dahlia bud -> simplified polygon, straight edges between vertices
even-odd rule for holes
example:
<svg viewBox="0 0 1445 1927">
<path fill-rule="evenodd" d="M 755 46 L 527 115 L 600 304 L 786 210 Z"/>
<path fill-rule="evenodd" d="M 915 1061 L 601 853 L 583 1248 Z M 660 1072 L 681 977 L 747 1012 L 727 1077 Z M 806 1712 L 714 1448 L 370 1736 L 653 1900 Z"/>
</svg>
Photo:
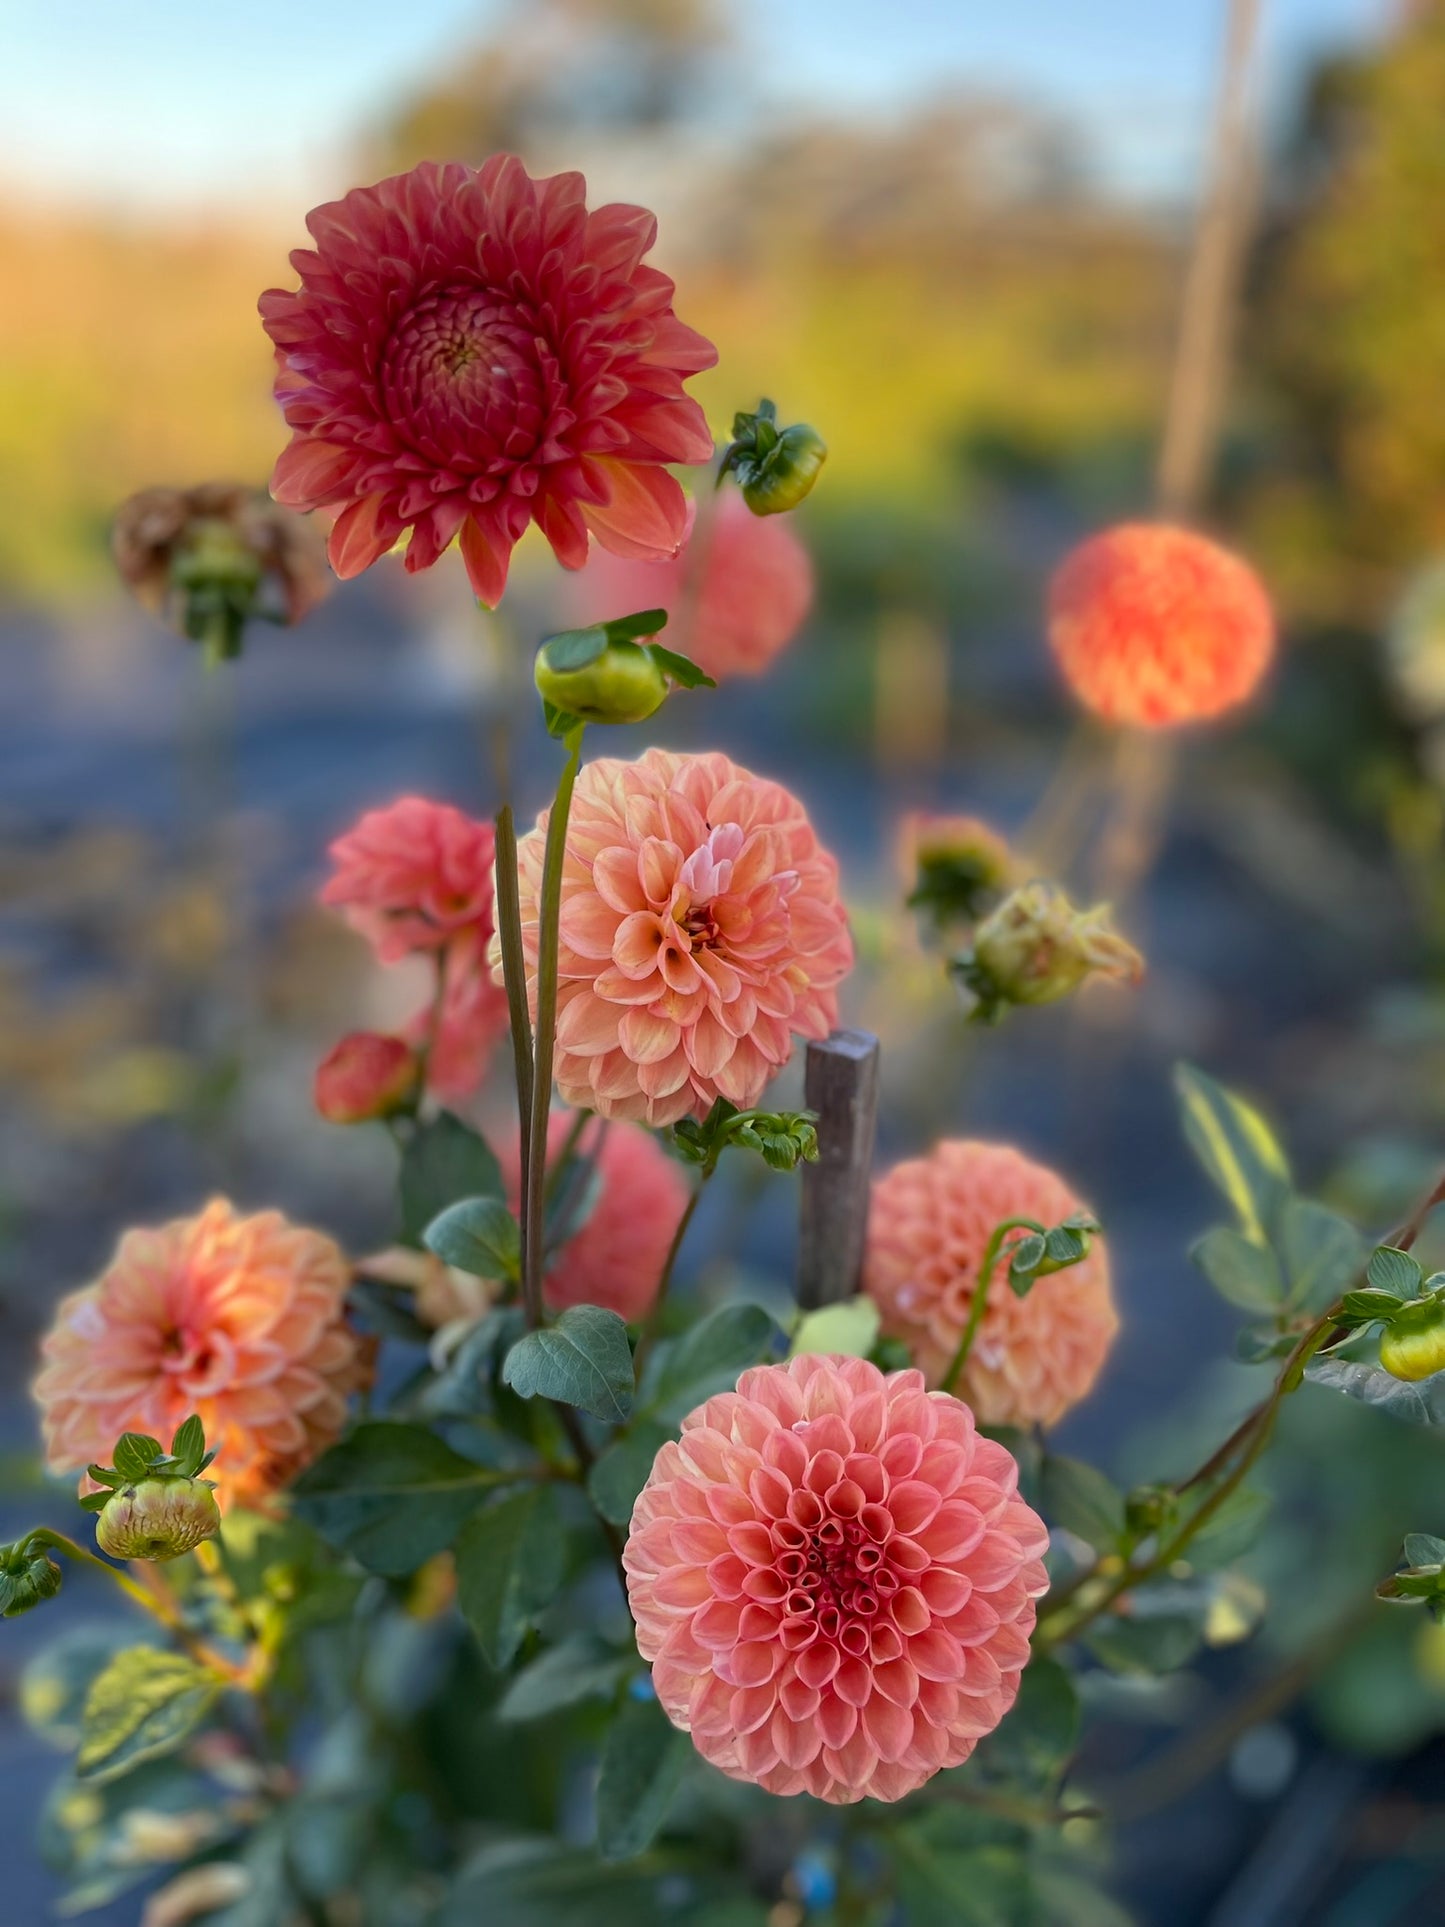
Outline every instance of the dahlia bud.
<svg viewBox="0 0 1445 1927">
<path fill-rule="evenodd" d="M 1078 912 L 1058 885 L 1036 881 L 1014 890 L 977 929 L 971 951 L 953 962 L 952 970 L 973 1007 L 969 1013 L 979 1021 L 994 1022 L 1007 1005 L 1044 1005 L 1071 994 L 1093 973 L 1133 986 L 1143 978 L 1145 960 L 1112 928 L 1107 904 Z"/>
<path fill-rule="evenodd" d="M 1393 1315 L 1383 1331 L 1380 1344 L 1380 1363 L 1387 1372 L 1398 1379 L 1413 1382 L 1427 1378 L 1445 1369 L 1445 1300 L 1433 1296 L 1420 1300 L 1406 1303 Z"/>
<path fill-rule="evenodd" d="M 748 507 L 757 515 L 769 515 L 793 510 L 811 491 L 827 455 L 827 445 L 811 426 L 799 423 L 779 430 L 774 403 L 764 398 L 755 412 L 739 412 L 734 419 L 732 440 L 724 454 L 718 479 L 735 472 Z"/>
<path fill-rule="evenodd" d="M 544 703 L 552 734 L 565 736 L 571 728 L 584 723 L 623 724 L 641 722 L 657 711 L 673 687 L 716 687 L 715 682 L 687 658 L 663 647 L 654 640 L 668 622 L 666 610 L 652 609 L 548 637 L 538 651 L 533 678 Z"/>
<path fill-rule="evenodd" d="M 977 818 L 911 814 L 904 818 L 899 847 L 904 873 L 912 884 L 907 906 L 925 912 L 937 929 L 975 922 L 993 906 L 1011 882 L 1015 862 L 1004 839 Z"/>
<path fill-rule="evenodd" d="M 313 1096 L 318 1113 L 330 1123 L 349 1125 L 388 1118 L 409 1109 L 416 1097 L 420 1067 L 416 1052 L 401 1037 L 371 1032 L 351 1032 L 341 1039 L 316 1069 Z"/>
<path fill-rule="evenodd" d="M 193 1550 L 200 1543 L 215 1536 L 220 1526 L 220 1512 L 209 1480 L 163 1477 L 144 1479 L 116 1490 L 107 1500 L 96 1521 L 96 1541 L 100 1550 L 114 1559 L 168 1561 Z"/>
<path fill-rule="evenodd" d="M 61 1569 L 43 1548 L 26 1540 L 0 1549 L 0 1614 L 8 1618 L 22 1615 L 59 1592 L 62 1578 Z"/>
<path fill-rule="evenodd" d="M 117 569 L 138 600 L 186 637 L 204 644 L 211 661 L 239 655 L 246 621 L 257 618 L 285 625 L 297 622 L 324 598 L 331 585 L 320 537 L 304 519 L 242 484 L 209 483 L 185 490 L 161 487 L 142 490 L 121 506 L 112 531 L 112 550 Z"/>
</svg>

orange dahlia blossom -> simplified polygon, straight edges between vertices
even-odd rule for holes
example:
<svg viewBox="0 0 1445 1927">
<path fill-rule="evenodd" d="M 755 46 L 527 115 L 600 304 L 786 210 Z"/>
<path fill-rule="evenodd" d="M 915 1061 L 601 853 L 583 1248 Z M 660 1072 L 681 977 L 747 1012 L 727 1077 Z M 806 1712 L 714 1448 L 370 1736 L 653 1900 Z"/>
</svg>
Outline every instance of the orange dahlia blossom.
<svg viewBox="0 0 1445 1927">
<path fill-rule="evenodd" d="M 664 608 L 677 624 L 665 639 L 717 680 L 762 674 L 802 627 L 813 602 L 814 574 L 809 552 L 784 519 L 754 516 L 739 495 L 730 491 L 720 496 L 701 533 L 695 534 L 690 510 L 687 544 L 673 561 L 655 563 L 628 561 L 595 551 L 586 569 L 569 581 L 568 603 L 571 619 L 583 625 L 632 609 Z"/>
<path fill-rule="evenodd" d="M 427 569 L 456 537 L 477 597 L 494 607 L 504 592 L 512 546 L 534 521 L 566 567 L 586 561 L 589 532 L 617 554 L 651 557 L 675 554 L 684 534 L 685 498 L 664 465 L 710 461 L 714 445 L 699 405 L 684 394 L 683 381 L 717 360 L 712 345 L 674 317 L 672 281 L 641 261 L 656 239 L 656 219 L 641 207 L 610 205 L 588 212 L 580 173 L 533 180 L 517 157 L 498 154 L 478 169 L 430 162 L 313 210 L 306 221 L 316 246 L 291 254 L 300 289 L 268 291 L 258 305 L 280 362 L 275 392 L 294 437 L 277 462 L 271 488 L 279 503 L 337 511 L 328 552 L 338 576 L 358 575 L 410 531 L 407 568 Z"/>
<path fill-rule="evenodd" d="M 1058 1176 L 1009 1147 L 956 1140 L 941 1142 L 929 1156 L 900 1163 L 873 1184 L 863 1283 L 880 1308 L 885 1332 L 906 1342 L 931 1385 L 941 1383 L 960 1345 L 985 1248 L 998 1225 L 1011 1218 L 1029 1218 L 1049 1227 L 1086 1208 Z M 1095 1240 L 1087 1257 L 1075 1266 L 1040 1279 L 1023 1300 L 1008 1286 L 1006 1257 L 994 1265 L 982 1321 L 957 1388 L 985 1425 L 1052 1424 L 1090 1391 L 1118 1330 L 1104 1242 Z"/>
<path fill-rule="evenodd" d="M 703 1116 L 719 1096 L 748 1109 L 790 1055 L 792 1035 L 822 1039 L 837 1021 L 836 988 L 852 962 L 852 945 L 837 889 L 837 862 L 822 849 L 802 807 L 784 788 L 741 769 L 722 754 L 682 755 L 652 748 L 634 763 L 604 758 L 584 767 L 573 796 L 562 881 L 556 1077 L 566 1103 L 608 1116 L 667 1126 L 688 1113 Z M 529 994 L 535 1015 L 539 909 L 547 812 L 519 845 L 520 897 Z"/>
<path fill-rule="evenodd" d="M 330 1237 L 291 1224 L 275 1210 L 241 1218 L 226 1200 L 216 1199 L 198 1217 L 125 1233 L 108 1268 L 95 1283 L 64 1298 L 42 1347 L 43 1364 L 33 1390 L 42 1410 L 48 1467 L 56 1473 L 80 1473 L 90 1462 L 109 1462 L 119 1435 L 130 1429 L 168 1441 L 187 1415 L 198 1412 L 218 1456 L 212 1474 L 223 1503 L 257 1504 L 291 1479 L 339 1435 L 349 1395 L 368 1382 L 370 1367 L 363 1345 L 345 1321 L 348 1261 Z"/>
<path fill-rule="evenodd" d="M 1275 650 L 1274 618 L 1262 583 L 1245 562 L 1190 530 L 1138 523 L 1109 529 L 1076 547 L 1055 573 L 1048 594 L 1049 641 L 1078 700 L 1110 722 L 1160 728 L 1211 718 L 1248 698 L 1263 677 Z"/>
<path fill-rule="evenodd" d="M 744 1372 L 735 1392 L 713 1397 L 683 1420 L 681 1440 L 663 1445 L 633 1513 L 624 1559 L 638 1642 L 665 1713 L 723 1773 L 781 1794 L 806 1792 L 832 1803 L 903 1799 L 942 1768 L 959 1765 L 1013 1705 L 1045 1576 L 1046 1528 L 1016 1493 L 1017 1465 L 1004 1447 L 977 1435 L 972 1414 L 958 1399 L 927 1391 L 917 1370 L 885 1374 L 858 1358 L 805 1356 Z"/>
</svg>

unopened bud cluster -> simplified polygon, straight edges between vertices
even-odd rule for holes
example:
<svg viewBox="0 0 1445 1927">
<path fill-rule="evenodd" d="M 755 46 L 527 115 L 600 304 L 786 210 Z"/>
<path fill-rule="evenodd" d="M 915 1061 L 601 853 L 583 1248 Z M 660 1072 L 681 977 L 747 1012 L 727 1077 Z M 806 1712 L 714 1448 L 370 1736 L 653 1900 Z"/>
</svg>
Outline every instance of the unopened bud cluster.
<svg viewBox="0 0 1445 1927">
<path fill-rule="evenodd" d="M 817 1162 L 819 1154 L 815 1122 L 812 1113 L 739 1111 L 725 1099 L 718 1099 L 705 1119 L 683 1118 L 673 1128 L 673 1144 L 684 1161 L 712 1170 L 725 1147 L 733 1143 L 758 1152 L 773 1170 L 792 1170 L 801 1162 Z"/>
</svg>

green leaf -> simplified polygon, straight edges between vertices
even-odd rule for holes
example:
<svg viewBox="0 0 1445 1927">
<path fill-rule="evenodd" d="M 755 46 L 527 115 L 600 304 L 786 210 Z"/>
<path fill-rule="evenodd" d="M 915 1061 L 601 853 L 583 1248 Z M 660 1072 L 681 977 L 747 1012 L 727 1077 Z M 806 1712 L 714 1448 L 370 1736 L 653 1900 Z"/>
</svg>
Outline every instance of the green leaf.
<svg viewBox="0 0 1445 1927">
<path fill-rule="evenodd" d="M 67 1753 L 76 1751 L 81 1739 L 84 1706 L 91 1684 L 120 1651 L 137 1647 L 136 1631 L 127 1617 L 115 1623 L 83 1622 L 63 1630 L 56 1638 L 47 1642 L 27 1661 L 20 1675 L 18 1697 L 20 1710 L 29 1727 L 51 1745 Z"/>
<path fill-rule="evenodd" d="M 1060 1225 L 1048 1230 L 1045 1239 L 1045 1254 L 1050 1264 L 1058 1269 L 1068 1268 L 1080 1261 L 1087 1254 L 1087 1244 L 1083 1235 L 1077 1230 L 1065 1225 Z"/>
<path fill-rule="evenodd" d="M 1404 1556 L 1407 1565 L 1414 1568 L 1433 1566 L 1445 1566 L 1445 1541 L 1433 1535 L 1421 1533 L 1410 1533 L 1404 1538 Z"/>
<path fill-rule="evenodd" d="M 634 641 L 659 634 L 668 625 L 669 617 L 665 609 L 655 608 L 625 616 L 609 619 L 603 626 L 612 641 Z"/>
<path fill-rule="evenodd" d="M 552 1325 L 527 1334 L 512 1347 L 503 1363 L 502 1378 L 521 1398 L 544 1397 L 581 1408 L 608 1423 L 624 1421 L 632 1409 L 634 1390 L 633 1362 L 625 1323 L 617 1313 L 593 1305 L 577 1305 L 564 1310 Z"/>
<path fill-rule="evenodd" d="M 897 1893 L 908 1927 L 1014 1927 L 1028 1918 L 1027 1868 L 1020 1850 L 1004 1845 L 982 1845 L 968 1849 L 933 1845 L 916 1826 L 898 1828 L 888 1837 L 896 1868 Z"/>
<path fill-rule="evenodd" d="M 632 1859 L 646 1849 L 661 1826 L 683 1770 L 692 1751 L 690 1740 L 671 1725 L 655 1698 L 627 1698 L 612 1724 L 603 1747 L 597 1792 L 597 1847 L 604 1861 Z"/>
<path fill-rule="evenodd" d="M 657 1869 L 604 1864 L 595 1854 L 566 1848 L 553 1838 L 516 1838 L 490 1842 L 464 1864 L 440 1910 L 437 1927 L 548 1927 L 652 1927 L 664 1918 L 657 1897 Z"/>
<path fill-rule="evenodd" d="M 187 1738 L 218 1698 L 222 1685 L 215 1675 L 186 1656 L 143 1645 L 131 1647 L 116 1655 L 92 1682 L 84 1704 L 81 1741 L 75 1771 L 81 1779 L 111 1780 L 143 1761 L 174 1750 Z"/>
<path fill-rule="evenodd" d="M 1279 1226 L 1278 1249 L 1288 1285 L 1289 1304 L 1327 1306 L 1359 1275 L 1365 1260 L 1364 1240 L 1354 1226 L 1336 1213 L 1311 1200 L 1290 1198 L 1283 1207 Z"/>
<path fill-rule="evenodd" d="M 1417 1382 L 1401 1381 L 1375 1365 L 1329 1357 L 1315 1357 L 1305 1369 L 1308 1381 L 1334 1390 L 1406 1422 L 1431 1426 L 1445 1425 L 1445 1372 Z"/>
<path fill-rule="evenodd" d="M 740 1373 L 766 1356 L 779 1331 L 772 1316 L 760 1306 L 733 1302 L 718 1308 L 680 1337 L 663 1358 L 647 1392 L 646 1405 L 652 1415 L 665 1420 L 678 1420 L 718 1391 L 734 1389 Z"/>
<path fill-rule="evenodd" d="M 608 646 L 608 632 L 601 623 L 583 628 L 560 632 L 549 637 L 544 641 L 539 652 L 545 656 L 547 667 L 559 673 L 573 672 L 585 668 L 602 656 Z"/>
<path fill-rule="evenodd" d="M 1047 1241 L 1045 1235 L 1037 1232 L 1027 1234 L 1011 1245 L 1009 1253 L 1009 1273 L 1011 1282 L 1017 1287 L 1020 1283 L 1032 1284 L 1034 1277 L 1047 1254 Z"/>
<path fill-rule="evenodd" d="M 1340 1302 L 1341 1311 L 1353 1319 L 1365 1322 L 1391 1319 L 1404 1302 L 1392 1292 L 1368 1289 L 1345 1292 Z"/>
<path fill-rule="evenodd" d="M 1376 1247 L 1369 1259 L 1367 1270 L 1368 1282 L 1373 1289 L 1389 1293 L 1398 1298 L 1410 1298 L 1418 1293 L 1423 1277 L 1423 1269 L 1410 1253 L 1389 1246 Z"/>
<path fill-rule="evenodd" d="M 1098 1660 L 1116 1672 L 1156 1675 L 1173 1671 L 1186 1664 L 1198 1652 L 1203 1637 L 1196 1619 L 1186 1614 L 1141 1612 L 1131 1616 L 1109 1615 L 1099 1621 L 1084 1636 L 1085 1642 Z"/>
<path fill-rule="evenodd" d="M 433 1120 L 417 1128 L 403 1152 L 400 1175 L 400 1190 L 403 1236 L 409 1243 L 420 1244 L 428 1226 L 458 1199 L 506 1196 L 499 1162 L 479 1133 L 446 1110 Z"/>
<path fill-rule="evenodd" d="M 520 1277 L 521 1251 L 520 1226 L 501 1198 L 484 1196 L 465 1199 L 448 1207 L 427 1227 L 422 1239 L 428 1248 L 450 1266 L 482 1279 L 515 1281 Z"/>
<path fill-rule="evenodd" d="M 186 1476 L 193 1477 L 199 1472 L 206 1454 L 206 1445 L 204 1427 L 199 1415 L 191 1414 L 174 1433 L 170 1453 Z"/>
<path fill-rule="evenodd" d="M 836 1354 L 854 1357 L 867 1357 L 878 1339 L 882 1317 L 875 1300 L 865 1295 L 821 1307 L 803 1315 L 794 1331 L 789 1351 L 790 1357 L 812 1354 Z"/>
<path fill-rule="evenodd" d="M 681 688 L 690 689 L 701 687 L 717 688 L 716 681 L 688 657 L 652 642 L 647 650 L 661 669 Z"/>
<path fill-rule="evenodd" d="M 375 1573 L 404 1577 L 450 1544 L 466 1519 L 507 1475 L 465 1459 L 426 1428 L 392 1421 L 364 1422 L 306 1470 L 291 1488 L 292 1511 L 330 1542 Z"/>
<path fill-rule="evenodd" d="M 1199 1530 L 1183 1554 L 1191 1565 L 1201 1570 L 1213 1570 L 1227 1565 L 1247 1551 L 1255 1542 L 1272 1505 L 1271 1496 L 1261 1491 L 1240 1487 L 1228 1498 Z"/>
<path fill-rule="evenodd" d="M 496 1709 L 496 1717 L 504 1722 L 518 1723 L 542 1717 L 590 1698 L 610 1696 L 635 1660 L 611 1647 L 591 1633 L 581 1633 L 546 1651 L 517 1674 Z"/>
<path fill-rule="evenodd" d="M 628 1527 L 636 1500 L 646 1482 L 661 1446 L 675 1436 L 675 1431 L 647 1419 L 641 1419 L 626 1436 L 617 1439 L 598 1456 L 588 1476 L 588 1493 L 594 1505 L 604 1518 L 614 1525 Z"/>
<path fill-rule="evenodd" d="M 1217 1292 L 1229 1302 L 1250 1312 L 1265 1312 L 1281 1307 L 1285 1297 L 1285 1282 L 1273 1253 L 1231 1227 L 1217 1226 L 1196 1241 L 1188 1254 Z"/>
<path fill-rule="evenodd" d="M 1192 1066 L 1181 1064 L 1176 1068 L 1175 1080 L 1186 1138 L 1212 1181 L 1235 1209 L 1243 1229 L 1259 1243 L 1268 1239 L 1291 1185 L 1286 1157 L 1269 1127 L 1253 1107 Z"/>
<path fill-rule="evenodd" d="M 1102 1552 L 1114 1550 L 1123 1532 L 1125 1520 L 1123 1495 L 1102 1472 L 1084 1462 L 1049 1454 L 1044 1461 L 1042 1477 L 1042 1505 L 1045 1515 L 1056 1524 Z"/>
<path fill-rule="evenodd" d="M 156 1460 L 164 1456 L 164 1449 L 160 1442 L 149 1435 L 127 1432 L 118 1441 L 114 1454 L 115 1468 L 125 1483 L 131 1483 L 145 1478 Z"/>
<path fill-rule="evenodd" d="M 553 1493 L 548 1487 L 534 1486 L 515 1493 L 474 1514 L 459 1535 L 455 1548 L 459 1603 L 491 1666 L 499 1671 L 509 1666 L 533 1618 L 552 1600 L 564 1577 L 566 1547 Z"/>
<path fill-rule="evenodd" d="M 1078 1746 L 1081 1717 L 1079 1697 L 1068 1671 L 1052 1657 L 1032 1658 L 1022 1674 L 1018 1696 L 1010 1713 L 979 1750 L 980 1763 L 1033 1790 L 1043 1790 L 1061 1774 Z"/>
<path fill-rule="evenodd" d="M 123 1475 L 113 1468 L 94 1463 L 87 1467 L 88 1477 L 114 1491 L 127 1482 Z M 108 1499 L 109 1493 L 87 1495 L 103 1505 Z M 86 1503 L 82 1498 L 81 1503 Z"/>
</svg>

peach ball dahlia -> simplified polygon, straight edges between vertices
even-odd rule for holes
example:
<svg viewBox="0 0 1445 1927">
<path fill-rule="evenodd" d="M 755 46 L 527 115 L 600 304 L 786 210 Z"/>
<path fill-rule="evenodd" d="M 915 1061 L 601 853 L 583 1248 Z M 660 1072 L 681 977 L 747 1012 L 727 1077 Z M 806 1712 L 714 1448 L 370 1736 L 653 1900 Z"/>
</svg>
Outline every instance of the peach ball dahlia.
<svg viewBox="0 0 1445 1927">
<path fill-rule="evenodd" d="M 984 1250 L 999 1224 L 1023 1216 L 1050 1227 L 1086 1208 L 1057 1175 L 1009 1147 L 964 1140 L 941 1141 L 927 1157 L 904 1161 L 874 1182 L 864 1265 L 864 1287 L 881 1308 L 884 1332 L 905 1342 L 930 1384 L 939 1384 L 948 1371 L 966 1326 Z M 1104 1241 L 1096 1239 L 1082 1262 L 1040 1279 L 1022 1300 L 1008 1286 L 1006 1253 L 994 1265 L 983 1318 L 957 1387 L 984 1425 L 1052 1425 L 1090 1391 L 1110 1349 L 1118 1325 Z"/>
<path fill-rule="evenodd" d="M 1212 718 L 1250 697 L 1270 664 L 1276 643 L 1274 619 L 1264 587 L 1247 563 L 1191 530 L 1137 523 L 1108 529 L 1073 550 L 1054 575 L 1047 600 L 1050 644 L 1076 697 L 1109 722 L 1148 727 L 1163 727 Z"/>
<path fill-rule="evenodd" d="M 318 1232 L 293 1225 L 274 1210 L 244 1218 L 218 1198 L 197 1217 L 125 1233 L 108 1268 L 95 1283 L 64 1298 L 42 1347 L 43 1365 L 33 1388 L 41 1409 L 48 1467 L 56 1473 L 81 1473 L 90 1462 L 109 1463 L 119 1434 L 132 1429 L 168 1442 L 181 1421 L 196 1411 L 218 1456 L 212 1471 L 222 1503 L 259 1504 L 298 1473 L 341 1433 L 348 1397 L 370 1379 L 366 1349 L 344 1320 L 350 1268 L 337 1244 Z"/>
<path fill-rule="evenodd" d="M 1016 1493 L 1017 1465 L 1004 1447 L 977 1435 L 971 1411 L 955 1397 L 927 1392 L 917 1370 L 885 1375 L 865 1359 L 804 1356 L 744 1373 L 735 1392 L 715 1396 L 684 1419 L 681 1439 L 662 1446 L 633 1514 L 624 1560 L 638 1641 L 665 1713 L 723 1773 L 782 1795 L 805 1792 L 832 1803 L 903 1799 L 942 1768 L 959 1765 L 1013 1706 L 1040 1597 L 1045 1590 L 1046 1527 Z"/>
<path fill-rule="evenodd" d="M 687 544 L 673 561 L 657 563 L 628 561 L 596 551 L 585 570 L 569 580 L 568 605 L 572 619 L 585 625 L 626 611 L 663 607 L 678 623 L 665 639 L 717 680 L 762 674 L 802 627 L 813 603 L 814 573 L 808 550 L 784 519 L 753 515 L 740 495 L 730 490 L 717 498 L 716 511 L 698 534 L 690 512 Z"/>
<path fill-rule="evenodd" d="M 852 963 L 852 944 L 837 890 L 839 866 L 821 847 L 800 803 L 778 784 L 752 775 L 721 753 L 683 755 L 652 748 L 634 763 L 603 758 L 583 768 L 572 800 L 562 881 L 556 1077 L 566 1103 L 608 1116 L 666 1126 L 688 1113 L 703 1116 L 719 1096 L 749 1109 L 790 1054 L 792 1035 L 822 1039 L 837 1021 L 836 988 Z M 535 1016 L 539 914 L 547 814 L 519 845 L 520 897 L 529 994 Z"/>
<path fill-rule="evenodd" d="M 717 361 L 714 347 L 673 315 L 673 282 L 642 262 L 657 236 L 655 217 L 637 206 L 610 205 L 588 212 L 580 173 L 533 179 L 516 156 L 502 154 L 479 168 L 429 162 L 313 210 L 306 222 L 316 245 L 291 254 L 300 288 L 267 291 L 258 304 L 280 364 L 275 393 L 294 436 L 276 464 L 272 492 L 283 505 L 337 512 L 328 550 L 338 576 L 355 577 L 410 532 L 406 566 L 429 568 L 456 538 L 476 596 L 494 606 L 504 593 L 512 548 L 534 521 L 567 568 L 586 561 L 589 535 L 622 556 L 664 557 L 675 553 L 684 536 L 685 497 L 665 464 L 710 461 L 714 445 L 699 405 L 684 393 L 683 381 Z"/>
</svg>

